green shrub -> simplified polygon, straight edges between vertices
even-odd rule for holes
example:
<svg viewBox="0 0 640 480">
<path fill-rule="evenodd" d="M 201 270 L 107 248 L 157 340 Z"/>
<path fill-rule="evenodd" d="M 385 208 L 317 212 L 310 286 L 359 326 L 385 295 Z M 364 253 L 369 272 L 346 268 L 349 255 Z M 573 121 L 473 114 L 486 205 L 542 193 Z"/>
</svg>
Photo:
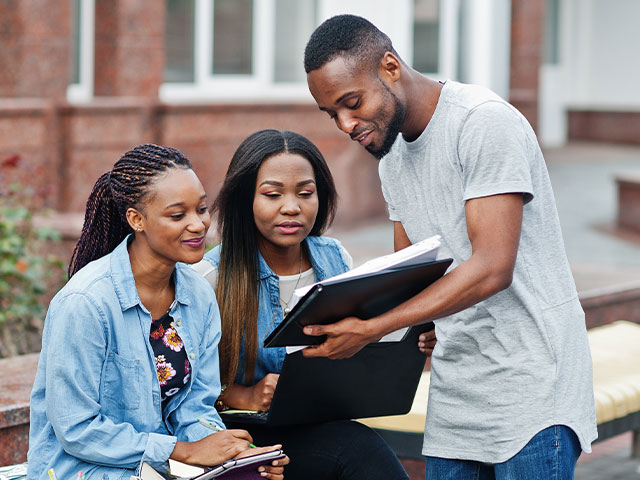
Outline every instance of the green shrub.
<svg viewBox="0 0 640 480">
<path fill-rule="evenodd" d="M 16 161 L 9 162 L 5 161 L 0 164 L 0 357 L 7 356 L 39 350 L 39 337 L 46 309 L 44 297 L 51 285 L 58 287 L 64 281 L 63 264 L 55 255 L 48 253 L 52 242 L 60 241 L 57 232 L 34 226 L 31 205 L 35 194 L 30 188 L 16 183 L 3 187 L 7 169 L 16 167 Z"/>
</svg>

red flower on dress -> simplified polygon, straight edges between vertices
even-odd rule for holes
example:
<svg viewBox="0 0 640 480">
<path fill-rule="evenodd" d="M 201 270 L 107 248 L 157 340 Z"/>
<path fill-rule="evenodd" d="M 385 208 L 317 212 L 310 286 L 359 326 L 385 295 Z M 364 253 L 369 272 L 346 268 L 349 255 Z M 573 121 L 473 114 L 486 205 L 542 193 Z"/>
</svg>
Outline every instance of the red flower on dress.
<svg viewBox="0 0 640 480">
<path fill-rule="evenodd" d="M 165 331 L 161 323 L 156 330 L 151 332 L 150 336 L 154 339 L 156 339 L 156 340 L 160 338 L 164 335 Z"/>
</svg>

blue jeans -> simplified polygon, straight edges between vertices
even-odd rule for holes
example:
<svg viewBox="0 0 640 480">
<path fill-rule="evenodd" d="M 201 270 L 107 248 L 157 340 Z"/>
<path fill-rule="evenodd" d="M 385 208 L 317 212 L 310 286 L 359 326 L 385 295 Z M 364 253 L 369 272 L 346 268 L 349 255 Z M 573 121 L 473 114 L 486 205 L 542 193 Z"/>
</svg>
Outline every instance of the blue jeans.
<svg viewBox="0 0 640 480">
<path fill-rule="evenodd" d="M 542 430 L 531 439 L 528 444 L 513 457 L 503 463 L 489 464 L 473 461 L 448 459 L 436 457 L 426 457 L 426 480 L 570 480 L 574 478 L 574 472 L 576 463 L 581 451 L 579 440 L 573 430 L 563 425 L 557 425 Z"/>
</svg>

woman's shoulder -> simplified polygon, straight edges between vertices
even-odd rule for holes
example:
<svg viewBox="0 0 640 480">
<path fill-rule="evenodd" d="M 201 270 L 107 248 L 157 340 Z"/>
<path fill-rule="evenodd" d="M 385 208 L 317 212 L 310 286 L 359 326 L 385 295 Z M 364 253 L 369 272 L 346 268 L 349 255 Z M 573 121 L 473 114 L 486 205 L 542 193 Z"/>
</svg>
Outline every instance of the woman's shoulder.
<svg viewBox="0 0 640 480">
<path fill-rule="evenodd" d="M 352 268 L 353 264 L 352 258 L 346 249 L 339 240 L 331 237 L 321 236 L 310 236 L 306 238 L 308 247 L 312 250 L 312 254 L 316 253 L 320 253 L 321 255 L 325 255 L 329 252 L 339 255 L 342 259 L 348 269 Z"/>
<path fill-rule="evenodd" d="M 220 255 L 220 244 L 206 253 L 201 261 L 191 265 L 192 269 L 205 279 L 211 287 L 215 290 L 217 285 L 219 259 Z"/>
</svg>

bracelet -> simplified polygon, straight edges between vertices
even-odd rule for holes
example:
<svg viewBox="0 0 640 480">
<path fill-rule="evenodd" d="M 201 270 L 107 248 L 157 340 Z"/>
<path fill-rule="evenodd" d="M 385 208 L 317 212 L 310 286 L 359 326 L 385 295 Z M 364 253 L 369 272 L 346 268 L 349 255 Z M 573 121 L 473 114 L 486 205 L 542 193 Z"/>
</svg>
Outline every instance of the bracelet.
<svg viewBox="0 0 640 480">
<path fill-rule="evenodd" d="M 217 410 L 220 411 L 224 411 L 229 409 L 229 407 L 225 404 L 221 398 L 224 394 L 227 388 L 227 384 L 222 384 L 221 387 L 221 391 L 219 396 L 214 405 Z"/>
</svg>

